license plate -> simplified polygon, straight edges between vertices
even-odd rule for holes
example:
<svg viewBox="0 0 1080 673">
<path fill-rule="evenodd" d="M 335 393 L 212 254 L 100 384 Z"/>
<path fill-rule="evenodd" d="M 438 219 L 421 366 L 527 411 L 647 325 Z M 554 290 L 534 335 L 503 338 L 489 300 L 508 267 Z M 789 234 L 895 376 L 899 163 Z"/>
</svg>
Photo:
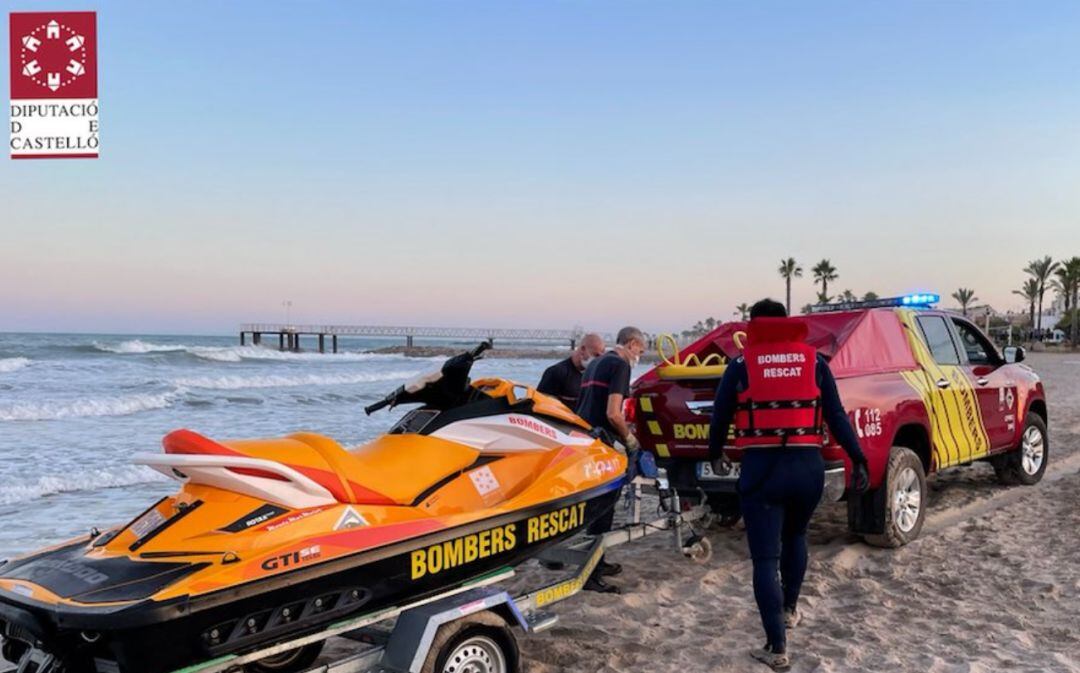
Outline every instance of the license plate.
<svg viewBox="0 0 1080 673">
<path fill-rule="evenodd" d="M 697 478 L 704 480 L 738 480 L 740 472 L 740 464 L 734 463 L 730 472 L 725 475 L 719 475 L 715 473 L 711 462 L 707 461 L 702 461 L 697 463 Z"/>
</svg>

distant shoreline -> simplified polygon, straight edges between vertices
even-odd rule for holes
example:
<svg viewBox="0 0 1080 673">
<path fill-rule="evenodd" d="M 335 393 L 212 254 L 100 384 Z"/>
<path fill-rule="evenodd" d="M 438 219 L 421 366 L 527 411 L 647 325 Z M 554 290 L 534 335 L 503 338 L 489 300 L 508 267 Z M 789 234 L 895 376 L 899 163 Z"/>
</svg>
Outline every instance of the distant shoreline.
<svg viewBox="0 0 1080 673">
<path fill-rule="evenodd" d="M 495 348 L 485 353 L 485 357 L 496 359 L 541 359 L 560 360 L 570 356 L 572 352 L 569 348 L 513 348 L 505 349 Z M 419 358 L 448 357 L 459 354 L 465 350 L 459 347 L 425 346 L 415 346 L 411 348 L 403 346 L 389 346 L 370 350 L 365 352 L 380 354 L 394 354 Z M 654 352 L 648 352 L 642 358 L 642 362 L 653 363 L 660 361 Z"/>
</svg>

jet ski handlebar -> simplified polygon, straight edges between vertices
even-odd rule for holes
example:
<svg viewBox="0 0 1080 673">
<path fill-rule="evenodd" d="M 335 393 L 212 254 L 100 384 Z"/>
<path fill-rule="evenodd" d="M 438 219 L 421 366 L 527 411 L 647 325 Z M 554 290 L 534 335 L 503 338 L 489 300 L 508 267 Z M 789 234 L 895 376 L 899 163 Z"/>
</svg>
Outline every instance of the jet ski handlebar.
<svg viewBox="0 0 1080 673">
<path fill-rule="evenodd" d="M 482 357 L 483 353 L 489 350 L 493 347 L 493 343 L 490 339 L 482 342 L 468 354 L 473 361 Z"/>
<path fill-rule="evenodd" d="M 399 392 L 403 391 L 403 388 L 399 388 L 385 398 L 377 402 L 365 407 L 365 411 L 366 415 L 370 415 L 388 406 L 392 405 Z"/>
<path fill-rule="evenodd" d="M 393 407 L 400 403 L 418 403 L 446 405 L 453 402 L 455 398 L 465 393 L 468 386 L 468 374 L 473 363 L 494 345 L 488 340 L 480 343 L 475 349 L 449 358 L 443 365 L 440 371 L 423 377 L 419 380 L 421 385 L 407 383 L 399 387 L 379 401 L 365 407 L 365 413 L 369 415 L 387 407 Z"/>
</svg>

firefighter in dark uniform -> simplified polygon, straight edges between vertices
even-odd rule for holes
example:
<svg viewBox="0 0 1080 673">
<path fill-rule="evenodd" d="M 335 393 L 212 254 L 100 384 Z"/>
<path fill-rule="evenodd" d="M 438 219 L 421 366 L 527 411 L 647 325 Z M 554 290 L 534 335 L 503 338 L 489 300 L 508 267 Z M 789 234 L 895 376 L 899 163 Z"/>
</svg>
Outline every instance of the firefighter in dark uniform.
<svg viewBox="0 0 1080 673">
<path fill-rule="evenodd" d="M 588 333 L 583 336 L 579 345 L 569 357 L 547 368 L 543 373 L 541 379 L 536 388 L 539 392 L 556 397 L 572 410 L 576 408 L 581 389 L 582 375 L 591 361 L 604 353 L 605 345 L 602 337 L 594 333 Z"/>
<path fill-rule="evenodd" d="M 786 647 L 786 630 L 799 622 L 797 603 L 808 560 L 806 529 L 824 489 L 824 465 L 821 452 L 826 424 L 852 462 L 850 489 L 859 494 L 869 487 L 866 461 L 840 399 L 828 363 L 806 342 L 807 326 L 802 320 L 788 318 L 783 304 L 765 299 L 752 307 L 744 353 L 727 367 L 718 389 L 710 429 L 710 456 L 716 463 L 724 463 L 723 448 L 733 418 L 735 425 L 735 447 L 743 452 L 738 489 L 753 566 L 753 589 L 767 639 L 764 647 L 751 650 L 751 656 L 778 671 L 791 667 Z M 717 473 L 727 473 L 726 466 L 716 465 Z"/>
</svg>

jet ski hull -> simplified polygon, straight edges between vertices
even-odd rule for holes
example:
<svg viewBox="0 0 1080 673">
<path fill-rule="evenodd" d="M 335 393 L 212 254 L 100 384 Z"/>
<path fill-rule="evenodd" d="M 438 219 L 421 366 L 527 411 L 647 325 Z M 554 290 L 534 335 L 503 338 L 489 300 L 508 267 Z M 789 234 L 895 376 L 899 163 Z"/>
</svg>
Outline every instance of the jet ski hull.
<svg viewBox="0 0 1080 673">
<path fill-rule="evenodd" d="M 464 585 L 500 568 L 518 565 L 546 548 L 572 537 L 615 506 L 622 477 L 592 489 L 537 505 L 343 557 L 304 566 L 257 581 L 198 596 L 95 605 L 48 604 L 7 590 L 0 591 L 0 621 L 6 639 L 30 643 L 64 658 L 66 673 L 95 672 L 95 658 L 116 663 L 122 672 L 165 673 L 221 655 L 242 652 L 307 633 L 348 616 L 371 613 L 397 604 L 418 600 Z M 119 566 L 101 570 L 82 556 L 89 543 L 77 543 L 24 559 L 0 568 L 0 578 L 33 579 L 64 569 L 62 576 L 95 573 L 117 573 Z M 154 561 L 160 572 L 116 579 L 130 591 L 153 593 L 154 582 L 197 572 L 203 561 L 174 558 Z M 131 572 L 148 563 L 127 559 Z"/>
</svg>

